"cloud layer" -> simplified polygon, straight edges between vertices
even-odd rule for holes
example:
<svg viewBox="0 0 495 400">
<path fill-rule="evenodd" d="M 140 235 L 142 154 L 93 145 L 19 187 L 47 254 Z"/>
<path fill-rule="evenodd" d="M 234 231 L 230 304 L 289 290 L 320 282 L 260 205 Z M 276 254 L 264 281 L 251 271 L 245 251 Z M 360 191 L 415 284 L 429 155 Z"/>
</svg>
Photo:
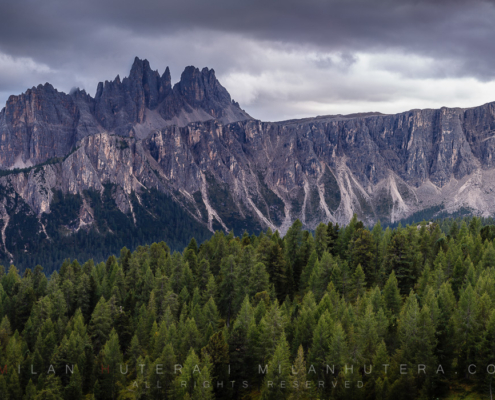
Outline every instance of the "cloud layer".
<svg viewBox="0 0 495 400">
<path fill-rule="evenodd" d="M 264 121 L 315 115 L 368 111 L 397 112 L 409 109 L 446 106 L 472 106 L 495 100 L 495 3 L 491 1 L 429 0 L 305 0 L 262 1 L 202 0 L 171 1 L 149 0 L 88 0 L 84 2 L 16 0 L 3 5 L 0 17 L 0 100 L 3 104 L 10 94 L 19 94 L 34 85 L 48 81 L 60 90 L 68 91 L 76 85 L 94 94 L 97 82 L 127 75 L 134 56 L 145 58 L 161 72 L 170 65 L 173 80 L 177 81 L 185 65 L 214 68 L 221 82 L 251 115 Z"/>
</svg>

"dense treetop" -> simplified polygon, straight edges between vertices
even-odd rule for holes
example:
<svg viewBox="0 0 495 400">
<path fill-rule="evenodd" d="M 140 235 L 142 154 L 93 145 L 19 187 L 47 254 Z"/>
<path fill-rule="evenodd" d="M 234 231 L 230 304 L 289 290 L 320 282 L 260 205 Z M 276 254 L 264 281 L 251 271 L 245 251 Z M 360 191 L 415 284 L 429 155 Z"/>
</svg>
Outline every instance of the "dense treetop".
<svg viewBox="0 0 495 400">
<path fill-rule="evenodd" d="M 494 226 L 484 226 L 479 218 L 464 220 L 382 229 L 379 223 L 370 230 L 354 217 L 348 227 L 320 224 L 313 234 L 303 230 L 297 220 L 284 237 L 270 231 L 239 237 L 219 232 L 199 246 L 193 238 L 183 253 L 171 252 L 164 242 L 138 247 L 134 253 L 123 247 L 119 255 L 99 264 L 66 260 L 58 271 L 46 277 L 41 266 L 26 270 L 21 277 L 15 266 L 0 269 L 0 398 L 5 399 L 229 399 L 233 398 L 270 399 L 424 399 L 442 396 L 456 383 L 467 385 L 482 395 L 493 392 L 490 365 L 495 363 L 495 271 Z"/>
</svg>

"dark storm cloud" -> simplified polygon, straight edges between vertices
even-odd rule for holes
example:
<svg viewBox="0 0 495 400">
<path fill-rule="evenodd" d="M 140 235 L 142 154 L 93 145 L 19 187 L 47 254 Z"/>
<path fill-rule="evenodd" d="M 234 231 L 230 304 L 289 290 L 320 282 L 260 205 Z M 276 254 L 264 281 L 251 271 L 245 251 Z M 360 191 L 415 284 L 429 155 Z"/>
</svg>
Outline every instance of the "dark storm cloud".
<svg viewBox="0 0 495 400">
<path fill-rule="evenodd" d="M 177 78 L 185 63 L 207 62 L 221 74 L 229 71 L 247 69 L 254 74 L 261 74 L 268 66 L 250 57 L 237 39 L 244 38 L 289 52 L 293 50 L 317 54 L 313 60 L 315 67 L 345 69 L 356 63 L 356 53 L 390 53 L 389 70 L 405 77 L 424 78 L 473 77 L 484 82 L 495 78 L 495 5 L 493 1 L 469 0 L 428 1 L 414 0 L 253 0 L 186 0 L 180 1 L 146 0 L 88 0 L 84 1 L 50 0 L 19 0 L 3 2 L 0 11 L 0 53 L 18 59 L 26 56 L 45 67 L 24 80 L 9 69 L 16 67 L 0 63 L 0 74 L 16 75 L 9 88 L 23 90 L 22 84 L 35 84 L 34 79 L 54 79 L 63 87 L 92 84 L 94 80 L 111 79 L 118 73 L 126 75 L 133 55 L 150 59 L 153 67 L 163 69 L 163 62 L 171 65 L 173 77 Z M 409 67 L 402 62 L 394 65 L 393 59 L 396 54 L 421 56 L 431 60 L 427 68 Z M 6 92 L 5 79 L 0 78 L 0 92 Z"/>
<path fill-rule="evenodd" d="M 0 17 L 0 48 L 10 54 L 33 55 L 45 61 L 52 61 L 54 56 L 64 58 L 69 50 L 77 55 L 77 49 L 101 51 L 94 34 L 110 27 L 131 31 L 137 35 L 152 36 L 193 29 L 205 29 L 245 34 L 256 38 L 309 45 L 321 49 L 351 52 L 374 49 L 399 49 L 445 59 L 453 62 L 452 72 L 487 78 L 494 76 L 495 44 L 494 3 L 490 1 L 463 1 L 371 0 L 361 1 L 297 0 L 269 1 L 209 0 L 168 1 L 150 0 L 71 1 L 51 0 L 17 0 L 4 5 Z"/>
</svg>

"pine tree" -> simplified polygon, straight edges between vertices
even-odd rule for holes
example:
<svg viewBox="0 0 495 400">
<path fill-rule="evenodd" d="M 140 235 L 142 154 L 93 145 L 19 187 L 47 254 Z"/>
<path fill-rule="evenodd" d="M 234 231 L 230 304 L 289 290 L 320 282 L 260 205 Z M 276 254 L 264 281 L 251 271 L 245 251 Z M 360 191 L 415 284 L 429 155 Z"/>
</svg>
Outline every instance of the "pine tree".
<svg viewBox="0 0 495 400">
<path fill-rule="evenodd" d="M 210 270 L 209 263 L 206 259 L 201 259 L 198 266 L 197 283 L 198 289 L 199 287 L 200 292 L 204 292 L 207 288 L 208 283 L 210 278 L 212 275 Z"/>
<path fill-rule="evenodd" d="M 38 389 L 37 392 L 36 400 L 60 400 L 63 396 L 62 387 L 60 382 L 60 378 L 52 374 L 50 374 L 44 381 L 43 387 Z"/>
<path fill-rule="evenodd" d="M 458 225 L 456 221 L 454 221 L 451 228 L 449 233 L 452 238 L 456 239 L 459 233 L 459 229 Z"/>
<path fill-rule="evenodd" d="M 123 362 L 123 357 L 121 352 L 117 333 L 113 328 L 102 351 L 102 359 L 98 376 L 99 376 L 100 388 L 102 396 L 109 399 L 116 399 L 117 393 L 117 385 L 122 382 L 124 376 L 120 372 L 120 367 Z"/>
<path fill-rule="evenodd" d="M 300 277 L 302 270 L 302 264 L 300 254 L 300 248 L 303 241 L 302 228 L 302 224 L 297 218 L 296 220 L 287 232 L 284 238 L 285 248 L 285 257 L 287 261 L 287 277 L 288 293 L 291 297 L 294 292 L 298 290 Z"/>
<path fill-rule="evenodd" d="M 337 248 L 338 246 L 338 255 L 343 259 L 348 259 L 348 250 L 349 244 L 355 231 L 356 231 L 358 222 L 357 215 L 354 213 L 348 225 L 339 232 L 338 243 Z"/>
<path fill-rule="evenodd" d="M 386 345 L 384 341 L 381 341 L 377 348 L 375 355 L 373 356 L 372 365 L 372 377 L 375 381 L 380 378 L 385 378 L 385 370 L 384 366 L 389 365 L 390 363 Z"/>
<path fill-rule="evenodd" d="M 481 219 L 475 216 L 473 216 L 469 224 L 469 230 L 471 234 L 471 235 L 475 236 L 479 234 L 481 229 L 482 224 Z"/>
<path fill-rule="evenodd" d="M 218 298 L 217 294 L 218 292 L 217 285 L 215 279 L 212 274 L 209 276 L 207 285 L 202 297 L 203 297 L 203 302 L 205 302 L 209 299 L 211 298 L 216 299 Z"/>
<path fill-rule="evenodd" d="M 379 343 L 379 330 L 377 318 L 373 312 L 373 306 L 369 303 L 364 314 L 359 320 L 357 326 L 357 337 L 359 338 L 357 344 L 360 353 L 364 363 L 367 364 L 371 363 L 374 354 Z"/>
<path fill-rule="evenodd" d="M 479 352 L 477 357 L 476 364 L 486 366 L 495 364 L 495 311 L 492 311 L 486 327 L 482 334 L 480 341 Z M 493 374 L 484 374 L 478 378 L 486 393 L 491 394 L 495 391 L 495 384 Z"/>
<path fill-rule="evenodd" d="M 184 262 L 188 265 L 195 279 L 197 279 L 199 272 L 199 267 L 198 263 L 197 254 L 193 249 L 188 249 L 184 252 L 184 256 L 183 258 Z"/>
<path fill-rule="evenodd" d="M 1 375 L 0 376 L 0 395 L 2 399 L 4 399 L 2 398 L 8 399 L 9 393 L 8 395 L 8 391 L 6 379 L 3 374 Z"/>
<path fill-rule="evenodd" d="M 165 394 L 171 392 L 173 380 L 175 376 L 175 370 L 174 370 L 177 360 L 172 344 L 168 343 L 164 348 L 159 359 L 158 359 L 163 365 L 163 369 L 164 373 L 162 377 L 162 383 L 161 385 Z"/>
<path fill-rule="evenodd" d="M 197 327 L 195 320 L 191 318 L 188 318 L 184 325 L 180 330 L 181 340 L 181 346 L 180 350 L 179 357 L 185 357 L 189 352 L 192 349 L 199 353 L 201 345 L 203 341 L 202 336 Z"/>
<path fill-rule="evenodd" d="M 293 375 L 292 378 L 292 391 L 289 397 L 289 400 L 300 400 L 307 399 L 311 395 L 310 391 L 306 387 L 307 378 L 306 363 L 304 357 L 304 350 L 301 344 L 298 349 L 296 358 L 294 362 L 294 366 L 292 370 Z"/>
<path fill-rule="evenodd" d="M 97 304 L 93 313 L 92 312 L 91 320 L 89 326 L 89 331 L 92 339 L 95 352 L 99 352 L 108 339 L 112 327 L 110 310 L 103 296 Z"/>
<path fill-rule="evenodd" d="M 215 331 L 217 328 L 219 323 L 220 317 L 217 307 L 213 298 L 210 298 L 206 303 L 203 308 L 204 327 L 206 327 L 211 326 Z"/>
<path fill-rule="evenodd" d="M 175 397 L 177 398 L 184 399 L 188 395 L 191 400 L 210 400 L 214 398 L 210 372 L 207 365 L 201 362 L 193 349 L 189 353 L 182 369 L 182 373 L 178 375 L 175 381 Z"/>
<path fill-rule="evenodd" d="M 9 374 L 7 386 L 8 398 L 14 400 L 22 400 L 22 397 L 23 389 L 20 384 L 19 376 L 16 369 L 12 369 L 14 370 Z"/>
<path fill-rule="evenodd" d="M 331 336 L 334 326 L 329 312 L 325 310 L 325 313 L 321 316 L 315 329 L 313 335 L 312 343 L 308 358 L 311 364 L 318 365 L 323 365 L 326 363 L 330 346 Z M 318 379 L 322 380 L 324 376 L 318 370 Z"/>
<path fill-rule="evenodd" d="M 315 316 L 316 314 L 316 304 L 313 293 L 310 291 L 304 296 L 302 307 L 296 323 L 293 344 L 293 350 L 294 352 L 301 346 L 307 350 L 310 346 L 316 324 Z"/>
<path fill-rule="evenodd" d="M 354 232 L 353 236 L 349 245 L 349 257 L 351 268 L 355 269 L 359 264 L 363 270 L 368 281 L 372 281 L 375 277 L 376 273 L 375 268 L 375 256 L 374 252 L 375 248 L 374 238 L 371 232 L 366 229 L 359 229 Z"/>
<path fill-rule="evenodd" d="M 484 269 L 495 267 L 495 250 L 492 243 L 488 243 L 488 247 L 487 245 L 485 252 L 484 250 L 483 256 L 481 260 L 481 268 Z"/>
<path fill-rule="evenodd" d="M 414 284 L 417 279 L 415 265 L 414 252 L 410 241 L 403 230 L 397 230 L 393 235 L 387 248 L 387 252 L 384 259 L 385 270 L 390 272 L 394 271 L 398 282 L 399 288 L 402 294 L 407 294 Z"/>
<path fill-rule="evenodd" d="M 365 294 L 365 290 L 366 284 L 365 275 L 362 268 L 360 264 L 358 264 L 356 270 L 352 276 L 351 289 L 351 301 L 356 301 L 360 297 L 361 297 Z"/>
<path fill-rule="evenodd" d="M 256 263 L 253 268 L 251 272 L 251 276 L 249 277 L 248 290 L 249 295 L 253 296 L 261 292 L 268 292 L 270 289 L 269 275 L 263 263 Z"/>
<path fill-rule="evenodd" d="M 314 293 L 316 301 L 318 301 L 322 298 L 327 287 L 330 281 L 334 281 L 335 286 L 342 288 L 343 275 L 341 270 L 336 262 L 328 252 L 324 252 L 321 261 L 316 261 L 308 283 L 308 288 Z"/>
<path fill-rule="evenodd" d="M 211 336 L 207 345 L 207 346 L 202 349 L 202 353 L 206 352 L 210 358 L 213 366 L 211 373 L 212 379 L 216 381 L 225 382 L 229 380 L 228 368 L 229 360 L 229 347 L 224 337 L 223 331 L 219 331 Z M 218 388 L 215 392 L 216 398 L 226 398 L 231 394 L 229 390 Z"/>
<path fill-rule="evenodd" d="M 292 385 L 291 366 L 289 358 L 290 356 L 289 347 L 284 333 L 282 334 L 274 353 L 268 364 L 268 371 L 265 377 L 261 394 L 261 399 L 266 400 L 276 400 L 288 397 Z"/>
<path fill-rule="evenodd" d="M 320 259 L 324 252 L 328 250 L 329 239 L 328 236 L 328 230 L 326 225 L 322 223 L 320 223 L 317 227 L 315 231 L 315 250 L 318 257 Z"/>
<path fill-rule="evenodd" d="M 431 287 L 434 283 L 434 275 L 431 271 L 429 263 L 426 263 L 423 269 L 423 271 L 418 281 L 416 286 L 416 290 L 419 296 L 423 296 L 425 293 L 428 287 Z"/>
<path fill-rule="evenodd" d="M 328 364 L 333 363 L 338 370 L 344 366 L 348 360 L 348 351 L 346 339 L 346 335 L 340 323 L 336 323 L 333 329 L 329 345 L 328 355 L 326 360 Z"/>
<path fill-rule="evenodd" d="M 383 298 L 387 314 L 392 323 L 394 323 L 395 319 L 399 314 L 402 305 L 402 301 L 398 287 L 398 283 L 394 271 L 392 271 L 383 290 Z"/>
<path fill-rule="evenodd" d="M 452 288 L 456 297 L 458 297 L 460 290 L 463 285 L 465 277 L 467 271 L 464 262 L 463 262 L 461 257 L 458 257 L 458 258 L 454 266 L 453 274 L 452 279 Z"/>
<path fill-rule="evenodd" d="M 256 329 L 253 310 L 247 296 L 242 305 L 239 313 L 233 325 L 233 329 L 228 338 L 231 369 L 231 380 L 242 379 L 250 374 L 251 360 L 258 355 L 256 352 L 255 344 L 253 340 L 253 334 Z M 234 393 L 237 394 L 240 388 L 236 387 Z"/>
<path fill-rule="evenodd" d="M 287 322 L 284 317 L 276 300 L 275 300 L 265 314 L 260 323 L 260 334 L 263 340 L 261 353 L 262 353 L 265 360 L 272 356 L 276 348 L 280 338 L 284 334 L 284 330 Z"/>
<path fill-rule="evenodd" d="M 330 253 L 334 256 L 338 255 L 338 240 L 340 228 L 338 223 L 334 225 L 333 224 L 332 222 L 329 222 L 327 226 L 328 242 L 328 249 Z"/>
<path fill-rule="evenodd" d="M 230 321 L 234 314 L 235 316 L 234 302 L 237 296 L 236 289 L 235 259 L 233 255 L 230 255 L 226 260 L 222 262 L 221 267 L 222 280 L 220 286 L 220 305 L 222 312 L 226 317 L 226 322 L 227 326 L 230 326 Z"/>
<path fill-rule="evenodd" d="M 476 319 L 478 306 L 475 292 L 469 283 L 463 292 L 461 292 L 457 310 L 454 315 L 455 337 L 457 343 L 457 347 L 459 355 L 459 369 L 467 378 L 467 366 L 475 361 L 476 350 L 481 332 L 479 330 L 480 322 Z"/>
<path fill-rule="evenodd" d="M 195 254 L 198 254 L 198 250 L 199 251 L 196 239 L 193 237 L 190 241 L 187 247 L 187 250 L 191 250 L 194 251 Z"/>
<path fill-rule="evenodd" d="M 74 366 L 74 371 L 70 379 L 69 385 L 65 387 L 65 399 L 70 400 L 80 400 L 83 398 L 82 389 L 82 379 L 77 365 Z"/>
<path fill-rule="evenodd" d="M 30 379 L 27 386 L 26 385 L 25 393 L 23 397 L 23 400 L 35 400 L 37 391 L 36 392 L 36 387 L 32 380 Z"/>
<path fill-rule="evenodd" d="M 309 280 L 313 272 L 314 268 L 315 265 L 318 259 L 317 253 L 315 249 L 311 254 L 310 256 L 307 264 L 303 269 L 301 276 L 301 289 L 307 289 L 309 282 Z"/>
<path fill-rule="evenodd" d="M 290 294 L 293 286 L 293 278 L 290 265 L 289 266 L 284 258 L 283 250 L 278 242 L 272 241 L 271 243 L 268 261 L 268 264 L 265 263 L 268 272 L 270 276 L 270 283 L 272 283 L 275 289 L 278 301 L 283 301 L 288 294 Z"/>
</svg>

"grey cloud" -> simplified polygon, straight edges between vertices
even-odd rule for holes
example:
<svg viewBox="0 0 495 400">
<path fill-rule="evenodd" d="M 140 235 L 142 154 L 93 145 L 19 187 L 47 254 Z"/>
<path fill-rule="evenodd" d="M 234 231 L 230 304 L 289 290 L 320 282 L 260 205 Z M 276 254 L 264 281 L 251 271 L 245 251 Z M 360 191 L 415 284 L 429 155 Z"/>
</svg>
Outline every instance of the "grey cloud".
<svg viewBox="0 0 495 400">
<path fill-rule="evenodd" d="M 247 35 L 257 39 L 307 45 L 319 49 L 352 53 L 372 49 L 400 49 L 447 60 L 456 60 L 457 67 L 452 70 L 452 74 L 471 74 L 480 78 L 493 77 L 495 69 L 489 67 L 495 60 L 495 48 L 494 33 L 495 7 L 492 1 L 467 0 L 463 1 L 373 0 L 310 0 L 248 1 L 214 0 L 163 1 L 155 0 L 87 0 L 83 2 L 71 2 L 60 0 L 45 0 L 41 2 L 29 0 L 19 0 L 5 5 L 0 18 L 0 49 L 10 54 L 34 56 L 44 62 L 63 61 L 68 52 L 75 57 L 78 51 L 101 53 L 112 50 L 105 46 L 105 32 L 108 27 L 131 32 L 135 35 L 149 37 L 194 29 L 212 30 Z"/>
<path fill-rule="evenodd" d="M 261 75 L 269 68 L 282 68 L 270 59 L 260 60 L 257 53 L 250 48 L 253 44 L 281 51 L 315 54 L 314 66 L 321 69 L 335 69 L 341 72 L 352 71 L 359 53 L 373 53 L 408 54 L 428 58 L 432 62 L 422 67 L 400 63 L 381 66 L 405 78 L 457 78 L 470 77 L 487 82 L 495 78 L 495 2 L 478 0 L 276 0 L 272 1 L 192 0 L 89 0 L 78 2 L 62 0 L 7 0 L 2 6 L 0 17 L 0 52 L 17 58 L 28 57 L 38 64 L 47 66 L 54 72 L 17 74 L 14 79 L 8 79 L 0 61 L 0 98 L 5 99 L 4 93 L 18 93 L 35 84 L 49 81 L 59 88 L 67 91 L 74 86 L 81 86 L 93 94 L 98 81 L 127 75 L 134 55 L 149 59 L 152 66 L 162 72 L 166 65 L 171 66 L 172 78 L 176 81 L 185 65 L 214 67 L 219 77 L 244 70 L 255 76 Z M 385 97 L 389 99 L 395 95 L 388 88 L 377 94 L 358 87 L 341 89 L 338 82 L 329 82 L 336 87 L 331 97 L 372 99 Z M 316 89 L 312 92 L 283 95 L 287 99 L 315 97 L 316 101 L 325 100 Z M 254 96 L 253 108 L 269 107 L 264 101 L 273 100 L 265 91 Z"/>
</svg>

